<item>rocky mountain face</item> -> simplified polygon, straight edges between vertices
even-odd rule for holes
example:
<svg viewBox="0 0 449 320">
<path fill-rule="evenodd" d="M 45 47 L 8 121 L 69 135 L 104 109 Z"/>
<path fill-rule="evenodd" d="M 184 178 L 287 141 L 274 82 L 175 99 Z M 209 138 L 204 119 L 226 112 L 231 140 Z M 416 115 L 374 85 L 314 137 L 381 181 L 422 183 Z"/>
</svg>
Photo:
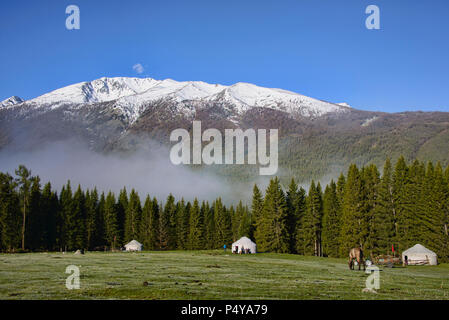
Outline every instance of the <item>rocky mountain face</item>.
<svg viewBox="0 0 449 320">
<path fill-rule="evenodd" d="M 24 100 L 19 97 L 15 96 L 13 96 L 0 102 L 0 107 L 4 107 L 13 106 L 20 103 L 24 102 Z"/>
<path fill-rule="evenodd" d="M 204 129 L 209 128 L 223 129 L 228 128 L 278 128 L 280 133 L 279 154 L 280 176 L 294 175 L 301 181 L 328 176 L 335 176 L 352 162 L 362 165 L 372 162 L 381 165 L 387 156 L 394 159 L 400 155 L 410 159 L 441 161 L 447 166 L 449 157 L 449 113 L 437 112 L 408 112 L 394 114 L 356 110 L 343 103 L 330 103 L 280 89 L 263 88 L 247 83 L 239 83 L 229 86 L 193 81 L 184 82 L 136 78 L 102 78 L 89 82 L 79 83 L 50 92 L 34 99 L 24 101 L 15 96 L 0 103 L 0 151 L 8 147 L 9 152 L 31 150 L 50 142 L 77 139 L 85 140 L 91 149 L 101 153 L 133 152 L 144 146 L 147 137 L 168 146 L 170 132 L 177 128 L 191 129 L 193 120 L 201 120 Z M 226 175 L 244 177 L 251 175 L 242 173 L 252 170 L 246 166 L 232 166 L 221 169 Z"/>
</svg>

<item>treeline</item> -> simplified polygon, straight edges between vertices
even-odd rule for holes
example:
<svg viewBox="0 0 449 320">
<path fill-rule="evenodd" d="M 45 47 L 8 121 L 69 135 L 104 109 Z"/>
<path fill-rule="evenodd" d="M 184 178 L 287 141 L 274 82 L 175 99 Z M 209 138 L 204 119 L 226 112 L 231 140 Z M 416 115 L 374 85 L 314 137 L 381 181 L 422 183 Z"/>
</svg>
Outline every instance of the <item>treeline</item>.
<svg viewBox="0 0 449 320">
<path fill-rule="evenodd" d="M 424 163 L 416 161 L 408 165 L 402 156 L 393 167 L 388 159 L 381 175 L 375 165 L 360 168 L 350 165 L 347 175 L 341 174 L 336 182 L 332 181 L 323 189 L 321 185 L 312 181 L 308 191 L 297 185 L 293 179 L 287 189 L 283 189 L 278 178 L 272 179 L 264 195 L 256 184 L 253 189 L 253 197 L 250 209 L 240 201 L 237 206 L 225 206 L 219 198 L 212 202 L 177 200 L 170 194 L 164 203 L 147 195 L 143 204 L 135 189 L 128 193 L 125 188 L 117 195 L 111 192 L 99 194 L 96 189 L 83 191 L 79 185 L 74 192 L 69 181 L 58 195 L 52 188 L 50 183 L 41 186 L 39 177 L 33 177 L 27 168 L 20 166 L 13 176 L 0 172 L 0 247 L 2 251 L 15 252 L 21 250 L 44 251 L 85 249 L 90 250 L 118 249 L 133 239 L 142 242 L 146 250 L 204 249 L 217 249 L 230 244 L 242 236 L 247 236 L 255 240 L 259 251 L 263 251 L 322 256 L 346 257 L 350 248 L 360 246 L 370 255 L 392 253 L 392 245 L 398 253 L 417 243 L 421 243 L 437 253 L 441 261 L 449 261 L 449 166 L 444 172 L 440 164 Z"/>
<path fill-rule="evenodd" d="M 240 202 L 237 206 L 226 207 L 220 198 L 211 203 L 197 200 L 190 202 L 183 199 L 177 202 L 171 194 L 164 203 L 147 195 L 143 204 L 137 192 L 133 189 L 128 193 L 125 187 L 117 196 L 112 192 L 99 194 L 97 190 L 82 190 L 80 185 L 73 191 L 69 180 L 58 195 L 52 188 L 50 183 L 45 184 L 42 189 L 39 177 L 33 176 L 27 168 L 20 166 L 14 177 L 6 173 L 0 173 L 0 250 L 8 252 L 14 252 L 26 250 L 37 251 L 51 251 L 84 249 L 91 250 L 117 249 L 133 239 L 143 243 L 145 250 L 204 249 L 222 248 L 224 244 L 229 245 L 233 240 L 245 235 L 250 235 L 252 222 L 250 218 L 250 210 Z"/>
<path fill-rule="evenodd" d="M 281 188 L 277 179 L 272 180 L 263 199 L 255 188 L 252 211 L 256 223 L 255 237 L 259 250 L 295 253 L 320 256 L 347 257 L 350 248 L 361 246 L 368 255 L 392 254 L 393 249 L 398 253 L 419 242 L 438 254 L 440 261 L 449 261 L 449 238 L 448 234 L 449 212 L 449 166 L 444 172 L 441 165 L 416 161 L 409 165 L 401 156 L 393 168 L 389 160 L 385 162 L 382 176 L 375 165 L 359 168 L 355 165 L 351 165 L 346 176 L 341 174 L 337 182 L 331 181 L 323 191 L 321 185 L 312 181 L 308 193 L 292 181 L 286 193 Z"/>
</svg>

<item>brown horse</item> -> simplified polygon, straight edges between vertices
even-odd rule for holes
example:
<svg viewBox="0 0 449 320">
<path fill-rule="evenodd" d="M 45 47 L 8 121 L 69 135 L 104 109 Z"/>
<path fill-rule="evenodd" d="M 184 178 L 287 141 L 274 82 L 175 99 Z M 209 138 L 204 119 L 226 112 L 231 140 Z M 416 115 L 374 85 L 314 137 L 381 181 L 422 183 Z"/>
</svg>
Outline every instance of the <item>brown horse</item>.
<svg viewBox="0 0 449 320">
<path fill-rule="evenodd" d="M 349 253 L 349 266 L 350 270 L 354 270 L 354 258 L 357 262 L 359 267 L 359 271 L 360 270 L 362 263 L 363 265 L 364 272 L 366 269 L 365 261 L 363 257 L 363 252 L 361 248 L 352 248 Z"/>
</svg>

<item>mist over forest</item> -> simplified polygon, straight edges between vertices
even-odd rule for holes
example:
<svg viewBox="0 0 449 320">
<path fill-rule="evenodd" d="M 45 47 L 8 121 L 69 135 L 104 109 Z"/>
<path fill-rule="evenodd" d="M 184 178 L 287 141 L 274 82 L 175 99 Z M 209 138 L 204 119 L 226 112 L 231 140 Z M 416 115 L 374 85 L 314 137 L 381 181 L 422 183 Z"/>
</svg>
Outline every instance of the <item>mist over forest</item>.
<svg viewBox="0 0 449 320">
<path fill-rule="evenodd" d="M 118 193 L 124 186 L 130 191 L 133 187 L 143 199 L 147 194 L 164 200 L 170 193 L 177 199 L 183 198 L 191 202 L 195 197 L 211 201 L 220 196 L 226 204 L 240 201 L 249 202 L 251 195 L 251 186 L 256 183 L 264 187 L 268 184 L 268 178 L 261 177 L 255 181 L 247 182 L 241 182 L 231 181 L 207 168 L 193 168 L 192 166 L 174 165 L 170 161 L 168 148 L 150 140 L 140 143 L 147 146 L 138 151 L 123 153 L 101 153 L 90 150 L 88 144 L 78 140 L 72 139 L 58 142 L 47 143 L 40 147 L 32 150 L 19 150 L 14 145 L 0 150 L 0 171 L 14 174 L 15 169 L 21 164 L 31 169 L 33 175 L 39 175 L 43 183 L 50 181 L 55 190 L 60 190 L 69 180 L 74 187 L 79 184 L 84 188 L 92 189 L 96 187 L 99 191 L 111 191 Z"/>
</svg>

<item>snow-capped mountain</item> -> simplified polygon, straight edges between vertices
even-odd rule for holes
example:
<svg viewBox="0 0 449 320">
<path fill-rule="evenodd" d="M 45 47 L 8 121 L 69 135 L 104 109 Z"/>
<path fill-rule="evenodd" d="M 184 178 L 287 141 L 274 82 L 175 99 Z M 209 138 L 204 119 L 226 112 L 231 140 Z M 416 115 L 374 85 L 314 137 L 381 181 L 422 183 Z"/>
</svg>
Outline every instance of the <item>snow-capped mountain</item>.
<svg viewBox="0 0 449 320">
<path fill-rule="evenodd" d="M 0 102 L 0 107 L 6 107 L 15 105 L 23 102 L 24 100 L 17 96 L 13 96 Z"/>
<path fill-rule="evenodd" d="M 153 101 L 167 100 L 177 104 L 180 108 L 179 112 L 187 112 L 183 103 L 194 101 L 198 103 L 220 103 L 231 107 L 236 114 L 241 114 L 254 107 L 269 108 L 305 117 L 318 117 L 330 113 L 344 112 L 348 110 L 348 106 L 326 102 L 285 90 L 272 88 L 266 88 L 247 83 L 239 83 L 229 86 L 217 84 L 210 84 L 200 81 L 188 81 L 182 82 L 169 79 L 159 80 L 148 78 L 130 78 L 122 77 L 108 78 L 104 77 L 90 82 L 82 82 L 58 89 L 25 102 L 35 107 L 49 107 L 53 109 L 61 105 L 72 104 L 80 105 L 114 101 L 115 108 L 127 117 L 132 124 L 146 108 L 142 107 Z M 7 106 L 11 107 L 17 104 L 9 104 Z"/>
<path fill-rule="evenodd" d="M 174 129 L 183 128 L 191 132 L 194 119 L 201 121 L 203 130 L 214 127 L 222 132 L 227 129 L 279 129 L 279 166 L 288 177 L 292 172 L 308 180 L 318 178 L 316 172 L 325 175 L 342 170 L 355 161 L 362 164 L 373 163 L 388 156 L 397 157 L 403 153 L 408 158 L 430 158 L 447 163 L 449 146 L 449 113 L 435 112 L 411 112 L 395 114 L 357 110 L 344 103 L 330 103 L 285 90 L 261 87 L 247 83 L 237 83 L 229 86 L 198 81 L 182 81 L 133 78 L 103 78 L 92 81 L 74 84 L 26 101 L 14 96 L 0 103 L 0 150 L 9 155 L 42 150 L 49 146 L 69 145 L 73 142 L 88 146 L 89 150 L 101 153 L 124 156 L 150 149 L 154 143 L 168 147 L 172 145 L 170 136 Z M 224 177 L 232 176 L 238 178 L 251 177 L 251 168 L 246 169 L 240 166 L 224 167 Z M 54 159 L 65 156 L 56 151 Z"/>
</svg>

